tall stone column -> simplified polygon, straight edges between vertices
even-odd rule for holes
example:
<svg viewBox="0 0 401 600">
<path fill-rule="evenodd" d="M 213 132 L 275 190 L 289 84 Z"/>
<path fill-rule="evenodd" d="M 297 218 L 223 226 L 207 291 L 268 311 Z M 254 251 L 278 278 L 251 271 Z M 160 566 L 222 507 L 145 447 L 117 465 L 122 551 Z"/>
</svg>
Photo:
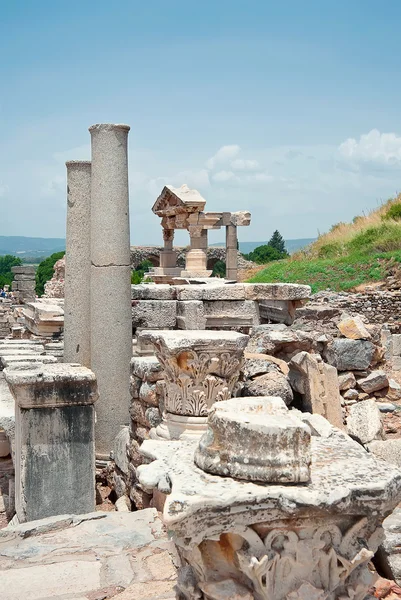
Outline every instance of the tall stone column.
<svg viewBox="0 0 401 600">
<path fill-rule="evenodd" d="M 91 367 L 97 376 L 100 398 L 97 407 L 96 440 L 96 453 L 99 458 L 107 458 L 113 446 L 113 442 L 121 427 L 129 422 L 129 407 L 130 361 L 132 354 L 131 288 L 130 279 L 131 267 L 130 252 L 128 178 L 127 143 L 129 125 L 98 124 L 90 127 L 92 146 L 91 211 Z"/>
<path fill-rule="evenodd" d="M 176 263 L 177 253 L 173 249 L 174 229 L 167 229 L 163 228 L 163 232 L 164 248 L 160 255 L 160 267 L 167 269 L 176 268 Z"/>
<path fill-rule="evenodd" d="M 230 280 L 237 280 L 238 270 L 238 259 L 237 246 L 238 242 L 237 233 L 237 226 L 232 224 L 226 225 L 226 278 Z"/>
<path fill-rule="evenodd" d="M 90 368 L 90 278 L 91 268 L 90 215 L 91 187 L 91 161 L 67 161 L 66 165 L 67 169 L 67 209 L 65 288 L 64 325 L 64 362 L 78 363 Z"/>
</svg>

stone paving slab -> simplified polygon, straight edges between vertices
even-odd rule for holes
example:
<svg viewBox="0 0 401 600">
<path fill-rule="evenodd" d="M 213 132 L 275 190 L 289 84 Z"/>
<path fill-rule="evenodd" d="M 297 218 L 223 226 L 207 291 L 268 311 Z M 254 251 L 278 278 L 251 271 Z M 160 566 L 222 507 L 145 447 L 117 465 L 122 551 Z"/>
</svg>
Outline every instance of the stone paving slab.
<svg viewBox="0 0 401 600">
<path fill-rule="evenodd" d="M 108 512 L 98 512 L 78 516 L 66 515 L 0 529 L 0 566 L 1 600 L 105 600 L 112 597 L 118 600 L 133 600 L 137 598 L 160 600 L 175 598 L 174 587 L 176 576 L 176 560 L 174 546 L 168 541 L 161 521 L 155 508 L 132 513 Z"/>
</svg>

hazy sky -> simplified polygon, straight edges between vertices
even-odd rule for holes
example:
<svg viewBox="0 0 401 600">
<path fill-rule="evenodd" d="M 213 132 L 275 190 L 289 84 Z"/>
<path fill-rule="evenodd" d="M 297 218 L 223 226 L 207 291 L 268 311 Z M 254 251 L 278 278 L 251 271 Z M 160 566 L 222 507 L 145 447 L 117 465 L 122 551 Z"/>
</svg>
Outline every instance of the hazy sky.
<svg viewBox="0 0 401 600">
<path fill-rule="evenodd" d="M 65 233 L 65 160 L 90 158 L 88 126 L 101 122 L 126 122 L 132 127 L 129 136 L 131 240 L 134 244 L 161 243 L 160 221 L 149 210 L 165 183 L 196 187 L 207 200 L 207 210 L 251 210 L 253 225 L 240 231 L 240 240 L 266 240 L 277 227 L 285 238 L 313 237 L 337 222 L 367 211 L 401 189 L 401 54 L 399 36 L 401 5 L 400 0 L 272 0 L 146 0 L 109 0 L 29 1 L 2 2 L 0 28 L 0 235 L 63 237 Z M 223 232 L 212 235 L 212 242 L 223 238 Z"/>
</svg>

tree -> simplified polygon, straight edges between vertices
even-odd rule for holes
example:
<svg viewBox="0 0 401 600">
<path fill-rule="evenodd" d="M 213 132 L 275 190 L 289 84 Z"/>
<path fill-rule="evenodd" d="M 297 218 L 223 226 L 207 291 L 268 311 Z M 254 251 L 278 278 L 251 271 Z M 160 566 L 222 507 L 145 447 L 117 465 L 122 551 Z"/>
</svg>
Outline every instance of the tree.
<svg viewBox="0 0 401 600">
<path fill-rule="evenodd" d="M 134 284 L 139 284 L 143 281 L 144 277 L 144 274 L 149 271 L 152 267 L 153 266 L 151 262 L 149 260 L 145 260 L 137 266 L 135 270 L 131 272 L 131 283 Z"/>
<path fill-rule="evenodd" d="M 212 277 L 219 277 L 224 278 L 226 275 L 226 264 L 225 262 L 221 260 L 217 260 L 213 268 L 212 275 Z"/>
<path fill-rule="evenodd" d="M 45 259 L 40 263 L 36 272 L 36 293 L 38 296 L 42 296 L 44 292 L 44 287 L 46 282 L 50 280 L 53 276 L 54 270 L 54 264 L 64 256 L 65 252 L 61 251 L 53 254 Z"/>
<path fill-rule="evenodd" d="M 3 287 L 5 285 L 11 285 L 14 278 L 14 275 L 10 269 L 14 266 L 21 266 L 22 262 L 21 258 L 10 255 L 6 255 L 4 256 L 0 256 L 0 287 Z"/>
<path fill-rule="evenodd" d="M 275 230 L 267 245 L 270 246 L 278 251 L 279 253 L 283 255 L 282 258 L 283 258 L 289 255 L 285 247 L 285 242 L 282 236 L 278 230 Z"/>
<path fill-rule="evenodd" d="M 253 251 L 246 255 L 244 255 L 246 259 L 259 264 L 265 264 L 272 261 L 276 260 L 280 260 L 286 256 L 279 252 L 278 250 L 267 244 L 258 247 Z"/>
</svg>

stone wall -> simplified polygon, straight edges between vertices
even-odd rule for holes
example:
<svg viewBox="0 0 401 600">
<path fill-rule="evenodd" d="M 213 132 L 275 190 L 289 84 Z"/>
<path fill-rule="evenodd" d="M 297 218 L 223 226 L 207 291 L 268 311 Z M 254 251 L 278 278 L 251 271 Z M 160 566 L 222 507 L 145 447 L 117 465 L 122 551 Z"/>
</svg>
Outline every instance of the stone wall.
<svg viewBox="0 0 401 600">
<path fill-rule="evenodd" d="M 153 266 L 160 266 L 160 252 L 163 251 L 163 246 L 151 246 L 147 247 L 143 246 L 131 246 L 131 260 L 132 268 L 136 269 L 143 261 L 147 260 L 151 262 Z M 226 247 L 210 246 L 207 251 L 208 261 L 207 268 L 212 269 L 217 261 L 220 260 L 226 262 Z M 189 246 L 185 247 L 175 247 L 174 249 L 178 252 L 177 261 L 177 266 L 183 269 L 185 268 L 185 256 L 189 250 Z M 243 256 L 238 250 L 238 269 L 245 269 L 255 264 L 245 260 Z"/>
<path fill-rule="evenodd" d="M 362 314 L 367 318 L 369 323 L 378 324 L 388 323 L 391 329 L 395 333 L 401 333 L 401 290 L 391 291 L 383 291 L 375 290 L 362 293 L 332 292 L 320 292 L 311 297 L 311 304 L 315 304 L 331 306 L 343 311 L 349 311 L 352 315 L 357 314 Z"/>
</svg>

